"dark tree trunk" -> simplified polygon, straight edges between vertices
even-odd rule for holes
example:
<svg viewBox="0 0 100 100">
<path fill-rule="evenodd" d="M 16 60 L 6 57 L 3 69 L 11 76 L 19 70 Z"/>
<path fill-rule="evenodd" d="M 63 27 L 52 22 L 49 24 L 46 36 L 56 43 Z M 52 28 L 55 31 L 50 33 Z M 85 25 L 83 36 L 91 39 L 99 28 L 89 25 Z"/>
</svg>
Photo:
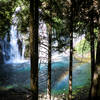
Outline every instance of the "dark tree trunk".
<svg viewBox="0 0 100 100">
<path fill-rule="evenodd" d="M 100 74 L 99 74 L 100 73 L 100 17 L 99 17 L 99 19 L 98 19 L 98 25 L 99 25 L 99 33 L 98 33 L 98 40 L 97 41 L 96 65 L 94 65 L 94 68 L 92 68 L 92 76 L 93 78 L 92 78 L 92 84 L 91 84 L 91 100 L 100 100 L 100 85 L 99 84 L 100 84 Z M 100 1 L 98 0 L 98 8 L 97 8 L 97 11 L 100 8 L 99 6 L 100 6 L 99 4 L 100 4 Z M 93 64 L 92 60 L 93 61 L 93 58 L 91 58 L 91 64 Z M 93 41 L 93 39 L 91 38 L 91 41 Z M 93 27 L 93 23 L 91 23 Z M 91 51 L 91 55 L 93 55 Z M 95 60 L 95 56 L 94 56 L 94 60 Z M 90 29 L 93 30 L 93 28 Z M 92 65 L 91 67 L 93 67 Z M 100 15 L 99 15 L 100 16 Z M 93 22 L 93 21 L 92 22 Z M 93 48 L 92 48 L 93 49 Z M 95 62 L 94 62 L 95 63 Z"/>
<path fill-rule="evenodd" d="M 51 56 L 52 48 L 51 49 L 52 42 L 51 44 L 52 36 L 52 23 L 50 19 L 50 23 L 48 27 L 49 34 L 48 35 L 48 84 L 47 82 L 48 87 L 47 91 L 48 95 L 48 100 L 51 100 L 51 58 L 52 54 Z M 52 19 L 52 0 L 50 0 L 50 16 Z"/>
<path fill-rule="evenodd" d="M 99 98 L 100 100 L 100 16 L 99 18 L 99 31 L 98 36 L 97 49 L 96 59 L 96 63 L 98 75 L 97 87 L 96 91 L 97 89 L 97 95 Z"/>
<path fill-rule="evenodd" d="M 97 43 L 97 48 L 96 59 L 96 63 L 97 65 L 100 64 L 100 28 L 99 26 L 99 30 Z"/>
<path fill-rule="evenodd" d="M 100 0 L 98 0 L 98 11 L 99 11 L 98 24 L 99 30 L 98 35 L 97 48 L 96 61 L 96 63 L 98 75 L 97 88 L 97 96 L 99 99 L 98 100 L 100 99 Z"/>
<path fill-rule="evenodd" d="M 96 63 L 97 65 L 100 64 L 100 0 L 96 0 L 98 1 L 98 9 L 99 13 L 98 22 L 99 30 L 98 34 L 97 47 L 96 59 Z"/>
<path fill-rule="evenodd" d="M 51 100 L 51 46 L 52 32 L 52 28 L 50 24 L 49 28 L 49 32 L 48 41 L 48 91 L 47 89 L 48 95 L 48 100 Z"/>
<path fill-rule="evenodd" d="M 71 12 L 70 19 L 70 57 L 69 70 L 69 91 L 68 100 L 72 100 L 72 74 L 73 60 L 73 4 L 72 0 L 71 1 L 71 7 L 70 14 Z"/>
<path fill-rule="evenodd" d="M 96 94 L 96 90 L 95 85 L 96 83 L 94 82 L 96 82 L 94 77 L 96 77 L 93 75 L 96 75 L 95 60 L 95 51 L 94 40 L 95 42 L 94 35 L 94 28 L 93 15 L 93 10 L 91 11 L 90 20 L 91 18 L 90 23 L 90 38 L 91 52 L 91 84 L 89 96 L 90 99 L 93 100 Z"/>
<path fill-rule="evenodd" d="M 31 61 L 30 59 L 31 67 L 31 75 L 30 79 L 31 78 L 30 80 L 31 84 L 30 82 L 32 93 L 32 100 L 38 100 L 38 4 L 39 0 L 30 0 L 30 57 Z"/>
</svg>

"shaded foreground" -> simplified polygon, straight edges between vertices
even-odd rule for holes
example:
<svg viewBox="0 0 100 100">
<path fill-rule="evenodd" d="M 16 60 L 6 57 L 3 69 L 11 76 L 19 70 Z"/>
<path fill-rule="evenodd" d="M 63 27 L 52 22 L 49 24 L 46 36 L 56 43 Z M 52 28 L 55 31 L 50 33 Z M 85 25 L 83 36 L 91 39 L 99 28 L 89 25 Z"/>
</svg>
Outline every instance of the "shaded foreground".
<svg viewBox="0 0 100 100">
<path fill-rule="evenodd" d="M 29 90 L 23 89 L 25 90 L 19 89 L 20 90 L 14 89 L 10 89 L 12 90 L 4 91 L 0 91 L 0 100 L 31 100 L 31 92 L 27 91 Z M 88 94 L 87 96 L 88 89 L 84 88 L 84 89 L 81 90 L 81 88 L 78 94 L 76 96 L 75 94 L 73 100 L 88 100 Z M 52 96 L 53 99 L 51 100 L 68 100 L 64 98 L 67 98 L 63 95 L 59 95 L 61 96 L 53 97 Z M 42 95 L 41 98 L 39 95 L 39 100 L 48 100 L 45 98 L 47 97 Z"/>
</svg>

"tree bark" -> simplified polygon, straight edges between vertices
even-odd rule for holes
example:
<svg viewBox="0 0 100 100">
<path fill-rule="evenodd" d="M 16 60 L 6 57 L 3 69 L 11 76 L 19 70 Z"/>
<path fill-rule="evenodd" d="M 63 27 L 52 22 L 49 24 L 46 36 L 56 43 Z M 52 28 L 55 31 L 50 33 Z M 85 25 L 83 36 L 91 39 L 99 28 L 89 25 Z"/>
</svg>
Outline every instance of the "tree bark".
<svg viewBox="0 0 100 100">
<path fill-rule="evenodd" d="M 48 100 L 51 100 L 51 46 L 52 32 L 52 28 L 50 24 L 49 28 L 49 32 L 48 41 L 48 91 L 47 89 L 48 96 Z"/>
<path fill-rule="evenodd" d="M 69 91 L 68 100 L 72 100 L 72 73 L 73 59 L 73 4 L 72 0 L 71 1 L 71 6 L 70 10 L 71 8 L 70 13 L 71 13 L 70 18 L 70 56 L 69 69 Z"/>
<path fill-rule="evenodd" d="M 49 30 L 48 35 L 48 81 L 47 86 L 48 84 L 47 92 L 48 96 L 48 100 L 51 100 L 51 58 L 52 54 L 51 56 L 52 48 L 51 49 L 52 42 L 51 44 L 52 38 L 52 23 L 50 19 L 50 23 L 48 27 L 48 32 Z M 52 0 L 50 0 L 50 16 L 52 19 Z"/>
<path fill-rule="evenodd" d="M 97 95 L 99 98 L 100 100 L 100 15 L 99 17 L 99 31 L 98 36 L 97 49 L 96 59 L 96 63 L 98 75 L 97 87 L 96 91 L 97 89 Z"/>
<path fill-rule="evenodd" d="M 30 82 L 32 93 L 32 100 L 38 100 L 38 4 L 39 0 L 30 0 L 30 56 L 31 70 Z"/>
<path fill-rule="evenodd" d="M 98 23 L 99 30 L 98 34 L 97 47 L 96 62 L 97 65 L 100 64 L 100 1 L 98 0 L 98 8 L 99 12 Z"/>
<path fill-rule="evenodd" d="M 96 64 L 98 75 L 97 85 L 97 89 L 95 90 L 97 90 L 97 94 L 98 100 L 100 100 L 100 0 L 98 0 L 98 16 L 99 14 L 98 19 L 98 26 L 99 30 L 98 34 L 97 47 L 96 60 Z"/>
<path fill-rule="evenodd" d="M 100 100 L 100 85 L 99 87 L 100 79 L 100 16 L 99 14 L 98 22 L 99 30 L 98 35 L 97 46 L 96 59 L 96 64 L 95 64 L 93 69 L 93 65 L 92 67 L 93 63 L 92 60 L 93 62 L 93 58 L 91 58 L 91 62 L 92 66 L 91 64 L 92 70 L 92 75 L 93 79 L 92 77 L 91 91 L 91 100 Z M 98 0 L 98 6 L 97 10 L 99 10 L 100 6 L 99 8 L 100 4 L 100 1 Z M 93 38 L 91 38 L 91 41 L 93 41 Z M 92 53 L 91 51 L 91 55 L 94 55 Z M 94 24 L 92 23 L 91 23 L 92 25 Z M 93 28 L 90 29 L 93 30 Z M 93 47 L 92 48 L 93 50 Z M 94 57 L 95 59 L 95 56 Z"/>
<path fill-rule="evenodd" d="M 96 87 L 95 89 L 96 81 L 95 76 L 97 76 L 95 62 L 95 47 L 94 40 L 95 42 L 94 35 L 94 28 L 93 15 L 93 10 L 91 11 L 90 20 L 91 18 L 90 23 L 90 39 L 91 53 L 91 84 L 89 97 L 91 100 L 95 100 L 94 99 L 96 95 Z"/>
</svg>

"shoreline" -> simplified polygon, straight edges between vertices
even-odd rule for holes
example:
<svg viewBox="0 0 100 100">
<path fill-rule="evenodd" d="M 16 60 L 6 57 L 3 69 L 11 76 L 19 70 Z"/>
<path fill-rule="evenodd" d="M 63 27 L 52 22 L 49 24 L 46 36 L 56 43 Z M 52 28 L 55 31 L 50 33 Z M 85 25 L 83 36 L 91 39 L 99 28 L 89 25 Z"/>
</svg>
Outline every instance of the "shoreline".
<svg viewBox="0 0 100 100">
<path fill-rule="evenodd" d="M 73 57 L 78 61 L 81 63 L 90 63 L 91 61 L 90 55 L 88 54 L 87 53 L 84 57 L 84 55 L 74 54 Z"/>
</svg>

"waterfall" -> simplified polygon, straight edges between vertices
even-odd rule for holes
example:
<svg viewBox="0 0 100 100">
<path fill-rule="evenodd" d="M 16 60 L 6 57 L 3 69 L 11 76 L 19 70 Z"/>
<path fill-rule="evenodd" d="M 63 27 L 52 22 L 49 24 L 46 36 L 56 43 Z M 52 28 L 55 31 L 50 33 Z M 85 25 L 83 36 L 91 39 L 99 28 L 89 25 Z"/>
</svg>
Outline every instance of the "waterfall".
<svg viewBox="0 0 100 100">
<path fill-rule="evenodd" d="M 11 34 L 10 39 L 10 47 L 11 45 L 10 52 L 10 61 L 17 61 L 18 62 L 21 58 L 21 56 L 19 52 L 18 45 L 18 38 L 16 28 L 13 24 L 11 27 L 11 29 L 10 36 Z"/>
<path fill-rule="evenodd" d="M 5 39 L 4 39 L 6 43 L 9 43 L 9 48 L 10 46 L 9 52 L 7 47 L 6 49 L 5 47 L 4 52 L 7 53 L 8 51 L 9 54 L 9 59 L 6 59 L 6 57 L 4 57 L 6 63 L 10 63 L 8 62 L 13 63 L 17 63 L 25 61 L 24 60 L 25 45 L 23 43 L 23 39 L 21 35 L 17 30 L 17 24 L 18 20 L 17 22 L 18 18 L 16 17 L 16 13 L 14 13 L 12 17 L 14 17 L 12 19 L 13 25 L 11 25 L 10 34 L 10 42 L 7 41 L 8 35 L 9 34 L 6 34 Z M 5 52 L 6 50 L 7 52 Z"/>
</svg>

